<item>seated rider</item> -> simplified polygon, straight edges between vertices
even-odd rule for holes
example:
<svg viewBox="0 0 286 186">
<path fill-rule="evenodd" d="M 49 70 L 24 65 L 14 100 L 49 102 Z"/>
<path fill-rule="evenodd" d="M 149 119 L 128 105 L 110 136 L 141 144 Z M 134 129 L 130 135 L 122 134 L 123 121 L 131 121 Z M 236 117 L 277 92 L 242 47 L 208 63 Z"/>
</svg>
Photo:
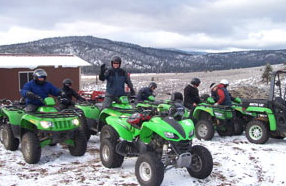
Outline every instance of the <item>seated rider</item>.
<svg viewBox="0 0 286 186">
<path fill-rule="evenodd" d="M 54 86 L 52 83 L 46 81 L 47 77 L 47 74 L 45 70 L 41 69 L 35 69 L 33 73 L 33 80 L 30 81 L 26 83 L 23 87 L 21 91 L 21 95 L 25 98 L 26 105 L 25 110 L 27 112 L 33 112 L 37 110 L 37 108 L 44 105 L 42 100 L 49 96 L 49 94 L 50 94 L 57 97 L 61 95 L 62 91 Z"/>
<path fill-rule="evenodd" d="M 171 104 L 172 104 L 170 108 L 169 107 L 168 115 L 173 117 L 174 119 L 180 121 L 178 120 L 182 120 L 183 117 L 185 112 L 185 107 L 183 105 L 183 97 L 182 93 L 178 92 L 174 92 L 171 96 L 171 102 L 172 100 Z"/>
<path fill-rule="evenodd" d="M 229 84 L 227 80 L 226 79 L 222 79 L 218 85 L 211 87 L 211 94 L 215 101 L 216 102 L 215 105 L 225 105 L 230 106 L 232 105 L 231 101 L 233 98 L 229 92 L 228 93 L 227 87 Z"/>
<path fill-rule="evenodd" d="M 62 90 L 64 94 L 63 95 L 61 98 L 62 98 L 62 103 L 61 101 L 60 108 L 61 110 L 69 107 L 74 106 L 73 97 L 77 98 L 75 99 L 81 101 L 86 101 L 85 98 L 81 97 L 73 88 L 71 88 L 73 82 L 69 79 L 68 78 L 63 80 L 63 85 Z"/>
<path fill-rule="evenodd" d="M 152 95 L 154 96 L 153 93 L 156 88 L 157 88 L 157 84 L 155 82 L 151 82 L 148 87 L 144 87 L 140 89 L 136 97 L 135 101 L 137 102 L 141 102 L 145 100 L 148 100 L 148 97 Z"/>
</svg>

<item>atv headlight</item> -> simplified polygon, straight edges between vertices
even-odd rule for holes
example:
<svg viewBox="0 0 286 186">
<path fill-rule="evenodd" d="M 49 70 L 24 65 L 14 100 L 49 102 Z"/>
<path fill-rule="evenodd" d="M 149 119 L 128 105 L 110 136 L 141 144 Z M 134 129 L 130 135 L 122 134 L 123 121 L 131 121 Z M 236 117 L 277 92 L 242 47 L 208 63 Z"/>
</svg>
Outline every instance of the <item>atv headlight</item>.
<svg viewBox="0 0 286 186">
<path fill-rule="evenodd" d="M 167 138 L 174 138 L 175 137 L 174 133 L 168 132 L 164 132 L 164 134 L 166 137 Z"/>
<path fill-rule="evenodd" d="M 217 112 L 213 113 L 216 115 L 214 116 L 221 117 L 224 115 L 221 113 Z"/>
<path fill-rule="evenodd" d="M 73 125 L 78 126 L 80 123 L 78 119 L 73 119 L 72 121 Z"/>
<path fill-rule="evenodd" d="M 52 127 L 53 127 L 53 123 L 50 121 L 40 121 L 41 126 L 46 129 Z"/>
<path fill-rule="evenodd" d="M 189 134 L 189 138 L 193 136 L 194 134 L 194 130 L 192 130 Z"/>
</svg>

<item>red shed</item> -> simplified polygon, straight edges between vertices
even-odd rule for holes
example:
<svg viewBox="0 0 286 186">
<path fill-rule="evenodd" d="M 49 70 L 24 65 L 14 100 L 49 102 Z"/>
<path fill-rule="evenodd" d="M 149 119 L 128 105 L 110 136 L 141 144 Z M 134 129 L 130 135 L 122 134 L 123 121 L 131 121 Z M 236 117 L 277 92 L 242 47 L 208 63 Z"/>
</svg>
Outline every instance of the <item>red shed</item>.
<svg viewBox="0 0 286 186">
<path fill-rule="evenodd" d="M 81 66 L 90 66 L 91 64 L 75 56 L 71 55 L 41 55 L 5 54 L 0 54 L 0 84 L 1 88 L 0 95 L 0 99 L 5 98 L 13 100 L 19 99 L 21 97 L 20 92 L 24 84 L 32 79 L 32 74 L 35 69 L 40 68 L 45 69 L 48 75 L 46 80 L 49 81 L 59 88 L 62 88 L 62 81 L 66 78 L 70 78 L 73 82 L 73 88 L 76 90 L 80 90 L 81 86 L 80 84 L 81 72 Z"/>
</svg>

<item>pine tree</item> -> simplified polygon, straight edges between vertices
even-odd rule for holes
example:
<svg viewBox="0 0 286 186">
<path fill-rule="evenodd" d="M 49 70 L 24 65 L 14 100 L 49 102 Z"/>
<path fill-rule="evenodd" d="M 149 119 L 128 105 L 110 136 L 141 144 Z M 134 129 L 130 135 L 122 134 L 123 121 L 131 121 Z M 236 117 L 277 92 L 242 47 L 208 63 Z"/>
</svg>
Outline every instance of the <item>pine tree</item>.
<svg viewBox="0 0 286 186">
<path fill-rule="evenodd" d="M 267 82 L 267 85 L 269 83 L 271 76 L 271 74 L 273 70 L 272 65 L 271 67 L 270 63 L 267 63 L 265 66 L 262 76 L 262 80 L 263 82 Z"/>
</svg>

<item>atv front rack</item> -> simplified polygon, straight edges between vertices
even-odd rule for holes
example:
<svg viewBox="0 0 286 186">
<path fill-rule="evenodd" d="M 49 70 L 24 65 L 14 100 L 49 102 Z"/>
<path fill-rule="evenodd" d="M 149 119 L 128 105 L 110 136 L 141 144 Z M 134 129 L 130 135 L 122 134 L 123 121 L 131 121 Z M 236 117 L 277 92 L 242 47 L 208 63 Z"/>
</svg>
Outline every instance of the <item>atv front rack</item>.
<svg viewBox="0 0 286 186">
<path fill-rule="evenodd" d="M 32 115 L 36 117 L 43 118 L 61 118 L 76 117 L 79 115 L 74 112 L 73 113 L 69 112 L 58 112 L 46 113 L 36 112 L 34 113 L 30 113 L 28 114 Z"/>
</svg>

